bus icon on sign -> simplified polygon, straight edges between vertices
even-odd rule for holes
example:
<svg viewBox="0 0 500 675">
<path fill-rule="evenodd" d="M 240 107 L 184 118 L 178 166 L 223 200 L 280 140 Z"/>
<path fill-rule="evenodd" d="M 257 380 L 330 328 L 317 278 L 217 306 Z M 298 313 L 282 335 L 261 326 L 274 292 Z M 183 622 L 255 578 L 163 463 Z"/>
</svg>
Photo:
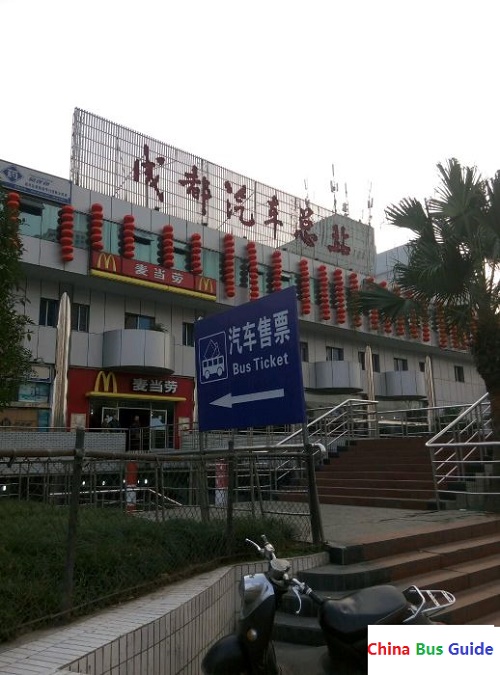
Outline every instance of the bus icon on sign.
<svg viewBox="0 0 500 675">
<path fill-rule="evenodd" d="M 227 364 L 227 360 L 226 339 L 225 332 L 221 332 L 202 338 L 199 342 L 199 362 L 201 365 L 201 372 L 200 383 L 210 382 L 227 379 L 228 375 Z"/>
</svg>

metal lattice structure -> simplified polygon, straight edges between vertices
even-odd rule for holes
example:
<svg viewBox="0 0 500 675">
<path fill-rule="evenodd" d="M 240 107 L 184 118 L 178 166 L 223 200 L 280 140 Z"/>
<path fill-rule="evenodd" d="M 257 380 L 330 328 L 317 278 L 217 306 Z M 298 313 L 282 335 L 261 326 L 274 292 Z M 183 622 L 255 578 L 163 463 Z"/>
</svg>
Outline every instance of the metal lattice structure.
<svg viewBox="0 0 500 675">
<path fill-rule="evenodd" d="M 195 155 L 121 126 L 80 109 L 75 109 L 73 123 L 71 165 L 71 179 L 75 185 L 161 212 L 193 223 L 200 224 L 277 248 L 287 245 L 296 253 L 316 257 L 318 249 L 326 250 L 330 261 L 348 267 L 366 258 L 368 249 L 373 245 L 373 232 L 370 226 L 348 219 L 327 209 L 224 168 Z"/>
</svg>

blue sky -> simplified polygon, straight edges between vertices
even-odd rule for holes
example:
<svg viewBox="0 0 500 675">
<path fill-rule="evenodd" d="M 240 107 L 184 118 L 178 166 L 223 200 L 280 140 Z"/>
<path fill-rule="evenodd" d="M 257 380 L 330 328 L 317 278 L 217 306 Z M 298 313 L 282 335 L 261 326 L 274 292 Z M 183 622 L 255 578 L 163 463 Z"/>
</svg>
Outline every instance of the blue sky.
<svg viewBox="0 0 500 675">
<path fill-rule="evenodd" d="M 465 164 L 476 164 L 483 175 L 490 176 L 499 168 L 500 137 L 496 132 L 498 97 L 496 48 L 500 6 L 492 0 L 421 0 L 416 4 L 394 0 L 310 0 L 306 3 L 292 3 L 281 0 L 219 0 L 178 3 L 153 0 L 143 4 L 126 0 L 90 0 L 79 4 L 60 0 L 1 0 L 3 93 L 0 109 L 0 158 L 59 175 L 69 176 L 72 111 L 76 106 L 178 147 L 267 184 L 304 197 L 326 207 L 334 206 L 330 186 L 334 164 L 340 210 L 347 184 L 350 215 L 367 221 L 369 190 L 373 198 L 372 223 L 379 252 L 408 240 L 408 233 L 385 224 L 384 208 L 406 196 L 429 197 L 437 181 L 436 163 L 454 156 Z"/>
</svg>

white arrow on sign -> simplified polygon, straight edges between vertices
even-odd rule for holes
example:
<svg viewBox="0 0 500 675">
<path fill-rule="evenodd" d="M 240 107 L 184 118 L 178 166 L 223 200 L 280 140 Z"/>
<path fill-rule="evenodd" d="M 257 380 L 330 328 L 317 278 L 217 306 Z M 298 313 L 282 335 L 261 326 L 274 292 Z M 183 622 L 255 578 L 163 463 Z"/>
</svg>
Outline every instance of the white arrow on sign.
<svg viewBox="0 0 500 675">
<path fill-rule="evenodd" d="M 281 398 L 285 396 L 285 393 L 284 389 L 276 389 L 267 391 L 255 392 L 250 394 L 238 395 L 234 396 L 230 393 L 227 394 L 209 403 L 212 405 L 216 405 L 222 407 L 231 408 L 236 404 L 260 401 L 263 400 L 277 398 Z"/>
</svg>

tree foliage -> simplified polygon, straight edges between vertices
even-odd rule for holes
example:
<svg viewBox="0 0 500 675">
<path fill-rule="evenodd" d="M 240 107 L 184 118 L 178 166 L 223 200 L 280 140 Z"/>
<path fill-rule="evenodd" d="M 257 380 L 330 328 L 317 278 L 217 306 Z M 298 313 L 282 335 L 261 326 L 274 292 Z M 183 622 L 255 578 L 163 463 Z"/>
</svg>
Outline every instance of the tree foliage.
<svg viewBox="0 0 500 675">
<path fill-rule="evenodd" d="M 483 379 L 490 397 L 494 426 L 500 434 L 500 175 L 500 171 L 491 179 L 483 179 L 474 167 L 464 167 L 454 158 L 444 165 L 438 164 L 440 181 L 434 197 L 423 204 L 415 198 L 405 198 L 401 202 L 386 209 L 387 218 L 392 225 L 411 229 L 415 236 L 406 247 L 407 261 L 394 264 L 393 281 L 400 289 L 398 293 L 369 283 L 361 293 L 359 301 L 363 310 L 378 309 L 383 318 L 413 317 L 424 321 L 434 311 L 439 311 L 448 329 L 456 329 L 465 337 L 479 374 Z"/>
<path fill-rule="evenodd" d="M 0 409 L 4 408 L 17 398 L 19 384 L 28 377 L 32 371 L 31 363 L 32 359 L 31 351 L 24 344 L 25 339 L 29 334 L 28 330 L 29 318 L 25 316 L 23 311 L 24 295 L 19 289 L 24 277 L 21 265 L 22 246 L 19 231 L 19 215 L 17 209 L 9 205 L 7 195 L 2 191 L 0 195 Z"/>
</svg>

